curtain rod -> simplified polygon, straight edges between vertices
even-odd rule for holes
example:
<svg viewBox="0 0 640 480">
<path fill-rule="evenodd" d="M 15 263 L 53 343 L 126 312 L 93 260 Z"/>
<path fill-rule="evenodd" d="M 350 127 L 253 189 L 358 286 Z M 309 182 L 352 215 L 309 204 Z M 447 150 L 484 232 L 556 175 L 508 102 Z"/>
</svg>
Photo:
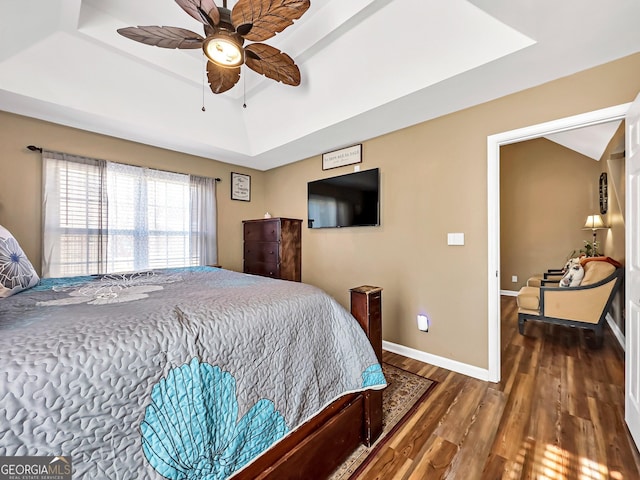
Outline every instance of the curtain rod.
<svg viewBox="0 0 640 480">
<path fill-rule="evenodd" d="M 26 148 L 31 151 L 37 151 L 41 153 L 43 152 L 43 148 L 41 147 L 36 146 L 32 145 L 28 145 Z M 166 171 L 170 173 L 184 174 L 184 172 L 176 172 L 165 170 L 161 171 Z M 220 182 L 222 178 L 216 177 L 213 179 L 217 182 Z M 160 170 L 162 169 L 153 169 L 156 170 Z"/>
</svg>

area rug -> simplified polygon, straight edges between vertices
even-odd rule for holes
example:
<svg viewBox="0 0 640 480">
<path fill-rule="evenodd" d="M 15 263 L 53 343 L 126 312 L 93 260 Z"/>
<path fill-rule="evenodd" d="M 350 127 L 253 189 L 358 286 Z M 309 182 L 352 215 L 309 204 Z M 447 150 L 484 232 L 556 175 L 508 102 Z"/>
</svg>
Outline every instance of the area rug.
<svg viewBox="0 0 640 480">
<path fill-rule="evenodd" d="M 383 446 L 395 431 L 409 418 L 410 414 L 430 393 L 437 382 L 390 365 L 383 362 L 383 371 L 389 385 L 383 392 L 383 428 L 382 433 L 376 442 L 369 448 L 361 444 L 329 478 L 329 480 L 347 480 L 360 469 L 366 465 L 367 457 Z"/>
</svg>

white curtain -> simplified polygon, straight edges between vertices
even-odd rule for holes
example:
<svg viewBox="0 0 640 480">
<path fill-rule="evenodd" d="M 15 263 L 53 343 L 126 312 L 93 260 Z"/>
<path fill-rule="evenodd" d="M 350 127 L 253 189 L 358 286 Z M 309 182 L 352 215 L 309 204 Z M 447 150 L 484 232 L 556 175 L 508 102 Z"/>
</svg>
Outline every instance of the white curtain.
<svg viewBox="0 0 640 480">
<path fill-rule="evenodd" d="M 153 268 L 164 268 L 216 264 L 217 258 L 215 179 L 193 176 L 48 152 L 43 152 L 44 166 L 44 216 L 45 254 L 43 258 L 43 276 L 67 276 L 130 271 Z M 70 216 L 68 211 L 72 211 L 72 219 L 78 218 L 87 219 L 84 223 L 76 220 L 70 233 L 65 218 Z M 69 178 L 82 187 L 68 188 Z M 76 244 L 87 245 L 84 249 L 78 248 Z"/>
<path fill-rule="evenodd" d="M 108 205 L 104 184 L 106 176 L 106 161 L 53 152 L 43 151 L 43 232 L 42 277 L 55 277 L 106 272 L 106 252 L 108 239 L 106 233 Z"/>
<path fill-rule="evenodd" d="M 212 265 L 217 264 L 217 218 L 216 195 L 216 179 L 190 175 L 191 195 L 191 227 L 190 233 L 191 241 L 190 243 L 192 254 L 197 252 L 199 265 Z"/>
<path fill-rule="evenodd" d="M 108 161 L 107 170 L 107 188 L 110 205 L 108 220 L 109 241 L 108 260 L 108 271 L 117 272 L 155 268 L 164 268 L 199 265 L 198 255 L 192 255 L 190 249 L 190 184 L 188 175 L 131 166 Z"/>
</svg>

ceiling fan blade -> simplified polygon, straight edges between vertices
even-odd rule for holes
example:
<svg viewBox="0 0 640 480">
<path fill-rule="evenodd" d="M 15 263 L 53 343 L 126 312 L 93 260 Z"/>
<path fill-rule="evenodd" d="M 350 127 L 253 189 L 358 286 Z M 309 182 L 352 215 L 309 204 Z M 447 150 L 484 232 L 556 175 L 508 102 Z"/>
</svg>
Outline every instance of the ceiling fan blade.
<svg viewBox="0 0 640 480">
<path fill-rule="evenodd" d="M 208 24 L 213 27 L 219 23 L 220 19 L 220 14 L 214 0 L 175 0 L 178 5 L 186 12 L 201 23 Z"/>
<path fill-rule="evenodd" d="M 250 41 L 263 41 L 282 31 L 305 13 L 310 6 L 310 0 L 239 0 L 233 9 L 231 19 L 234 26 L 239 34 Z"/>
<path fill-rule="evenodd" d="M 130 27 L 118 29 L 117 32 L 123 36 L 132 40 L 146 44 L 165 48 L 192 49 L 201 48 L 204 38 L 198 34 L 189 30 L 177 27 L 161 26 L 140 26 L 138 27 Z"/>
<path fill-rule="evenodd" d="M 254 71 L 274 80 L 290 85 L 295 86 L 299 85 L 301 80 L 299 69 L 291 57 L 277 49 L 268 45 L 259 43 L 254 43 L 245 47 L 245 64 Z"/>
<path fill-rule="evenodd" d="M 222 93 L 232 88 L 240 79 L 240 67 L 226 68 L 220 67 L 209 61 L 207 64 L 207 76 L 212 92 L 216 94 Z"/>
</svg>

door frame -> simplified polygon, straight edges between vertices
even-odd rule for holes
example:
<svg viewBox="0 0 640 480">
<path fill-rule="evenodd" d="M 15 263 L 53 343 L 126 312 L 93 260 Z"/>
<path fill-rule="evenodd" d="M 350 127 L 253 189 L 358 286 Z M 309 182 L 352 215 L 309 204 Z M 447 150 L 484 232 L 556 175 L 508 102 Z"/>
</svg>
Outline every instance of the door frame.
<svg viewBox="0 0 640 480">
<path fill-rule="evenodd" d="M 499 382 L 501 376 L 500 285 L 500 146 L 538 138 L 551 134 L 624 119 L 631 103 L 619 105 L 504 132 L 487 136 L 487 146 L 488 176 L 487 181 L 488 203 L 487 207 L 488 227 L 488 379 L 491 382 Z"/>
</svg>

